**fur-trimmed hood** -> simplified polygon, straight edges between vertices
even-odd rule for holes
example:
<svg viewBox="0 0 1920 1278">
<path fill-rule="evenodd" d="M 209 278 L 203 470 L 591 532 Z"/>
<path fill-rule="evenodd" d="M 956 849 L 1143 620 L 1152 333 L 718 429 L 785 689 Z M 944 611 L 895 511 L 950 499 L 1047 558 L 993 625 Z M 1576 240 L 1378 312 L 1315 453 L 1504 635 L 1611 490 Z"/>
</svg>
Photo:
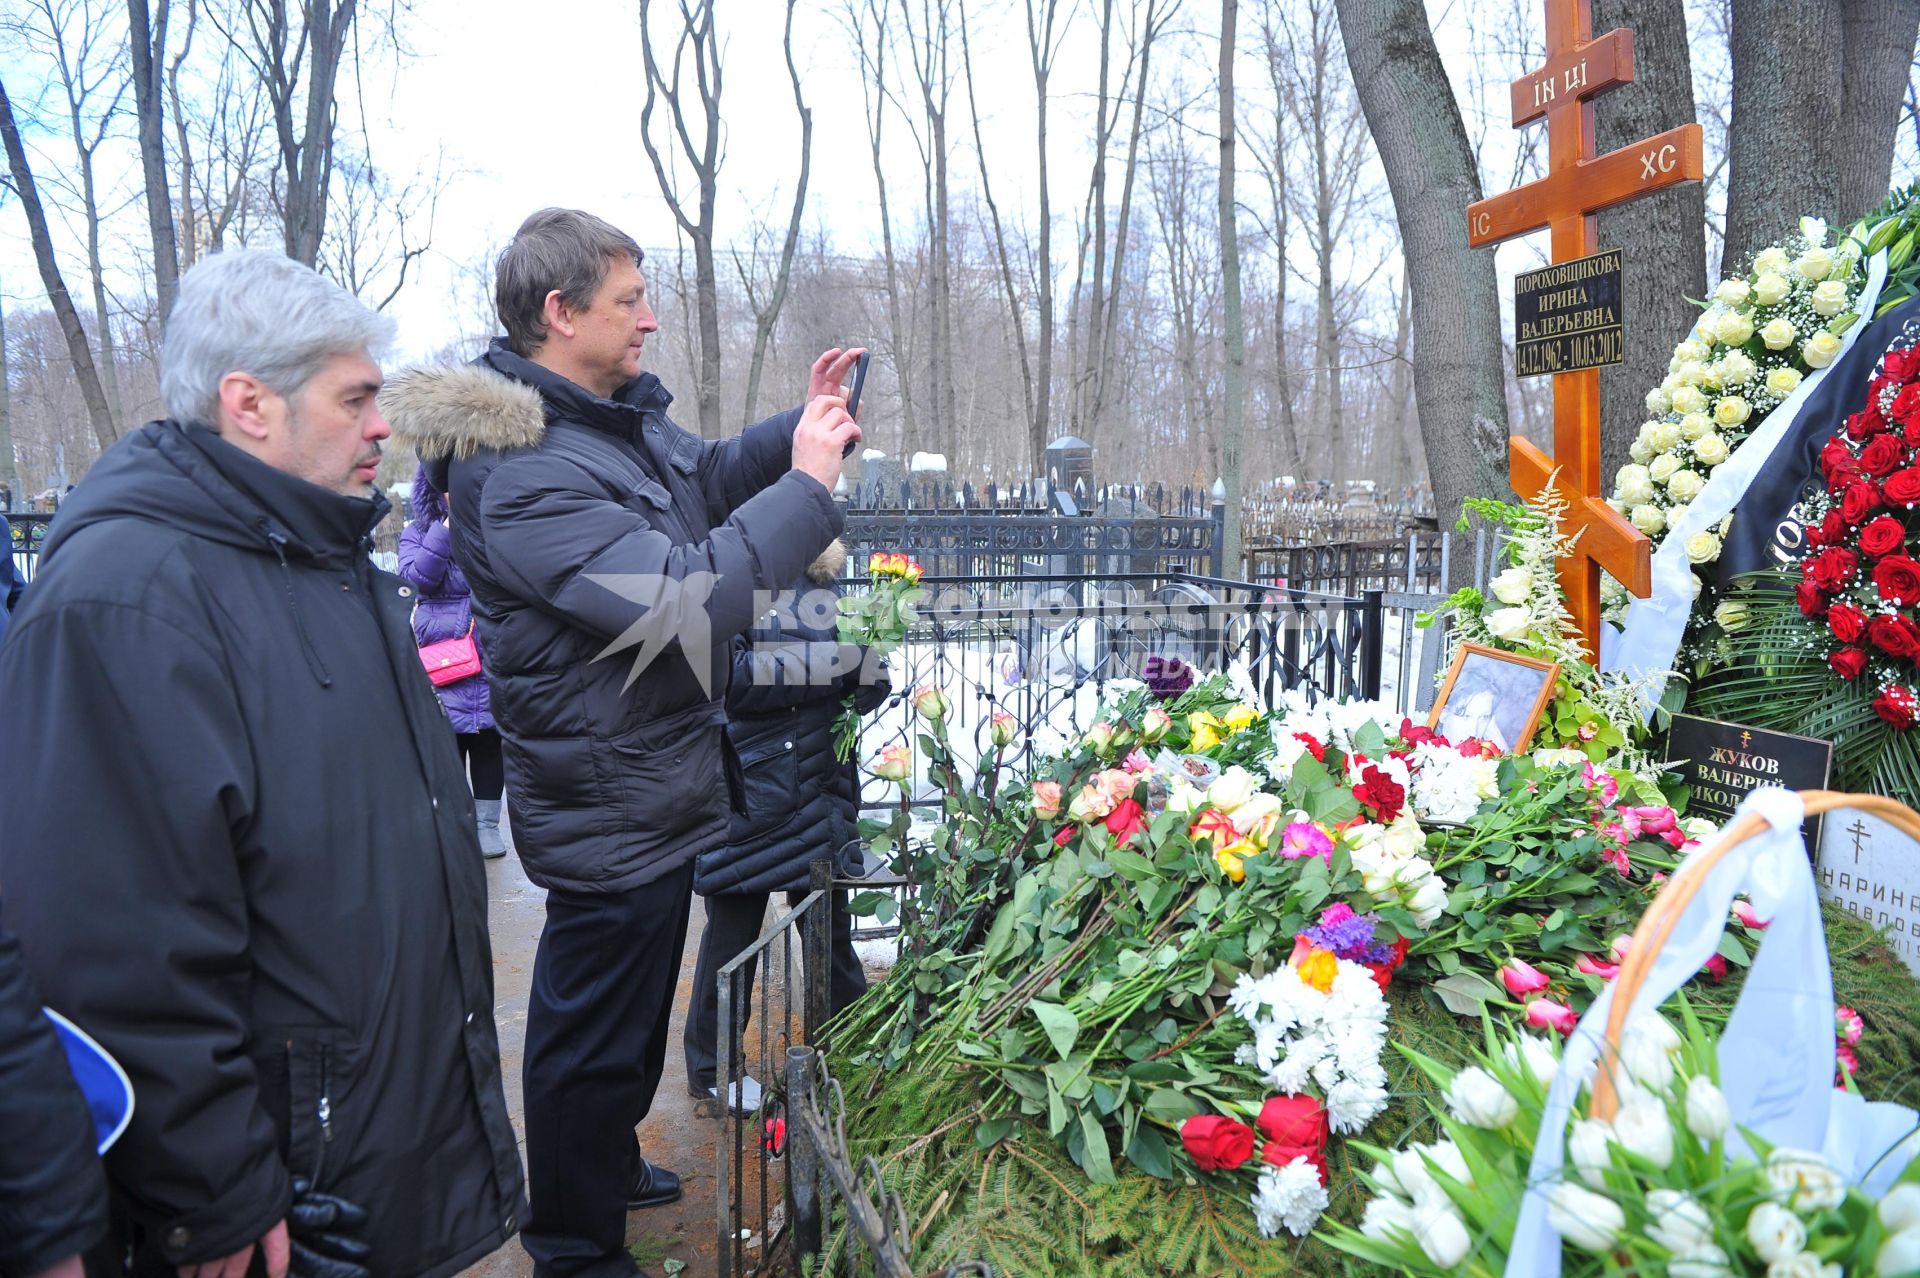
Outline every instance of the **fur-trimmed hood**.
<svg viewBox="0 0 1920 1278">
<path fill-rule="evenodd" d="M 538 444 L 546 428 L 545 406 L 539 390 L 478 364 L 415 366 L 388 378 L 379 395 L 379 406 L 396 434 L 422 458 L 465 458 L 484 451 L 506 451 Z"/>
<path fill-rule="evenodd" d="M 836 536 L 806 570 L 807 577 L 817 584 L 830 585 L 838 581 L 844 570 L 849 552 L 844 542 Z"/>
</svg>

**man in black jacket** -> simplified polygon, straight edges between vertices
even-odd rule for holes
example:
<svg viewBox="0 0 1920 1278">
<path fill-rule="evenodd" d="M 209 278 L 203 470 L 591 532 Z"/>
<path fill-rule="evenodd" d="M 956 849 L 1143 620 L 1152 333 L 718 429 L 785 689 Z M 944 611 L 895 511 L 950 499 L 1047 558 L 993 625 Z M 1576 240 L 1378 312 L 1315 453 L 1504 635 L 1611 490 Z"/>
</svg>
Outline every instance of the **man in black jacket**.
<svg viewBox="0 0 1920 1278">
<path fill-rule="evenodd" d="M 48 1001 L 125 1065 L 137 1098 L 132 1124 L 105 1160 L 133 1273 L 238 1278 L 260 1252 L 269 1275 L 314 1271 L 320 1257 L 377 1275 L 452 1275 L 510 1239 L 523 1215 L 521 1168 L 499 1076 L 485 884 L 470 799 L 451 733 L 416 654 L 408 621 L 412 588 L 369 563 L 370 533 L 388 507 L 372 482 L 388 429 L 375 404 L 381 373 L 371 357 L 392 326 L 312 271 L 272 252 L 242 251 L 209 257 L 184 276 L 164 337 L 160 389 L 173 419 L 148 424 L 110 449 L 59 513 L 0 656 L 0 776 L 0 880 L 30 968 Z"/>
<path fill-rule="evenodd" d="M 598 217 L 554 208 L 529 216 L 496 265 L 496 305 L 507 334 L 471 367 L 415 370 L 394 379 L 382 404 L 453 508 L 453 552 L 465 572 L 504 755 L 514 845 L 530 878 L 549 891 L 529 1001 L 523 1086 L 532 1210 L 522 1238 L 541 1276 L 636 1274 L 624 1245 L 625 1211 L 678 1198 L 678 1177 L 642 1159 L 633 1130 L 646 1114 L 663 1070 L 672 1002 L 688 919 L 693 856 L 725 837 L 729 813 L 723 733 L 730 640 L 750 626 L 760 598 L 791 582 L 836 536 L 843 520 L 830 495 L 844 452 L 860 437 L 838 389 L 857 352 L 828 351 L 814 364 L 808 403 L 723 441 L 702 441 L 667 418 L 671 395 L 639 366 L 644 339 L 655 330 L 636 242 Z"/>
</svg>

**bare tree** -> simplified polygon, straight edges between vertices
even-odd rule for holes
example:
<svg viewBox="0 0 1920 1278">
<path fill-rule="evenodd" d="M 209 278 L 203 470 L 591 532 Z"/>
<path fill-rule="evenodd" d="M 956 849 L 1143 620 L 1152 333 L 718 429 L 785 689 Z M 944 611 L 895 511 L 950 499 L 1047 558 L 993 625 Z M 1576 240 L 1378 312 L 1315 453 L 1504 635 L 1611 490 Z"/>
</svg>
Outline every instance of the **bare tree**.
<svg viewBox="0 0 1920 1278">
<path fill-rule="evenodd" d="M 958 439 L 953 371 L 952 313 L 951 218 L 946 121 L 955 76 L 949 55 L 954 0 L 899 0 L 906 34 L 905 53 L 919 94 L 925 133 L 913 129 L 922 155 L 930 240 L 928 292 L 932 322 L 931 357 L 934 451 L 952 453 Z M 910 125 L 918 122 L 909 114 Z"/>
<path fill-rule="evenodd" d="M 902 303 L 899 270 L 885 169 L 882 161 L 884 126 L 889 95 L 887 87 L 890 0 L 847 0 L 842 20 L 853 36 L 860 62 L 860 77 L 871 164 L 877 190 L 891 349 L 891 363 L 900 384 L 900 425 L 898 449 L 904 456 L 908 441 L 916 438 L 911 344 Z M 869 49 L 869 32 L 874 43 Z"/>
<path fill-rule="evenodd" d="M 220 251 L 231 227 L 244 228 L 258 188 L 268 185 L 259 172 L 267 145 L 268 115 L 266 98 L 250 89 L 251 77 L 245 62 L 226 43 L 220 44 L 213 76 L 195 89 L 183 84 L 184 68 L 193 48 L 199 24 L 200 0 L 187 0 L 186 23 L 181 43 L 168 62 L 167 87 L 178 172 L 177 241 L 180 268 L 184 270 L 205 254 Z"/>
<path fill-rule="evenodd" d="M 4 487 L 8 498 L 0 506 L 0 515 L 18 509 L 21 497 L 19 477 L 16 466 L 12 424 L 11 381 L 8 358 L 4 293 L 4 289 L 0 287 L 0 486 Z"/>
<path fill-rule="evenodd" d="M 718 174 L 723 160 L 720 148 L 722 71 L 713 0 L 676 0 L 680 21 L 674 40 L 670 71 L 662 71 L 650 20 L 651 0 L 641 0 L 640 15 L 647 95 L 641 112 L 641 139 L 666 200 L 681 231 L 691 242 L 694 255 L 699 341 L 699 370 L 696 393 L 701 435 L 717 439 L 722 433 L 719 395 L 721 362 L 717 286 L 713 239 Z M 691 166 L 695 191 L 691 209 L 673 174 L 682 158 Z M 669 144 L 655 140 L 652 118 L 662 96 L 667 101 Z M 690 122 L 691 110 L 699 113 L 698 133 Z"/>
<path fill-rule="evenodd" d="M 751 271 L 740 270 L 755 324 L 753 347 L 746 392 L 744 422 L 749 424 L 757 420 L 757 406 L 766 352 L 775 325 L 786 299 L 806 201 L 810 171 L 813 115 L 804 98 L 800 76 L 794 63 L 792 34 L 795 0 L 787 0 L 783 39 L 783 54 L 801 127 L 799 170 L 791 213 L 770 292 L 764 300 L 756 296 Z M 736 254 L 736 268 L 741 266 Z"/>
<path fill-rule="evenodd" d="M 46 213 L 21 139 L 11 98 L 0 78 L 0 144 L 4 144 L 14 188 L 27 219 L 35 259 L 49 302 L 55 312 L 82 395 L 90 423 L 103 449 L 117 439 L 120 431 L 107 402 L 84 326 L 59 268 L 49 230 Z"/>
<path fill-rule="evenodd" d="M 1041 473 L 1050 429 L 1055 332 L 1054 278 L 1052 251 L 1052 214 L 1048 162 L 1048 117 L 1049 85 L 1067 25 L 1060 23 L 1059 0 L 1041 0 L 1037 11 L 1034 0 L 1026 0 L 1025 9 L 1028 54 L 1037 103 L 1038 218 L 1037 305 L 1039 322 L 1037 379 L 1031 396 L 1030 463 L 1034 474 Z M 1104 101 L 1108 63 L 1104 23 L 1100 63 L 1101 95 Z M 1103 172 L 1105 145 L 1098 145 L 1094 159 L 1097 185 Z M 1112 0 L 1102 0 L 1107 14 L 1111 14 Z M 971 66 L 969 57 L 969 95 L 972 99 Z M 983 155 L 981 162 L 984 183 L 986 164 Z"/>
<path fill-rule="evenodd" d="M 377 310 L 384 310 L 400 293 L 412 271 L 431 249 L 439 202 L 449 183 L 443 166 L 417 175 L 398 187 L 363 154 L 337 149 L 334 157 L 335 179 L 330 186 L 333 205 L 316 267 Z"/>
<path fill-rule="evenodd" d="M 1507 493 L 1507 423 L 1499 301 L 1493 256 L 1468 248 L 1464 210 L 1482 194 L 1473 154 L 1421 0 L 1338 0 L 1340 27 L 1358 95 L 1386 172 L 1400 230 L 1411 301 L 1414 380 L 1428 465 L 1441 520 L 1454 519 L 1465 496 Z"/>
<path fill-rule="evenodd" d="M 138 125 L 138 137 L 148 218 L 158 319 L 163 325 L 176 294 L 179 262 L 174 230 L 164 138 L 165 115 L 162 100 L 162 66 L 167 45 L 170 0 L 159 0 L 150 14 L 148 0 L 126 0 L 129 17 L 129 52 Z"/>
<path fill-rule="evenodd" d="M 1251 152 L 1266 181 L 1272 218 L 1262 226 L 1273 249 L 1274 273 L 1269 337 L 1271 365 L 1271 411 L 1278 417 L 1280 451 L 1276 462 L 1280 473 L 1302 477 L 1305 460 L 1300 442 L 1294 400 L 1291 347 L 1288 337 L 1288 280 L 1291 273 L 1287 260 L 1291 220 L 1290 141 L 1286 92 L 1290 76 L 1273 9 L 1262 14 L 1261 37 L 1272 95 L 1271 134 Z M 1242 135 L 1257 136 L 1249 123 L 1242 123 Z"/>
<path fill-rule="evenodd" d="M 1225 488 L 1224 560 L 1230 571 L 1238 571 L 1241 562 L 1242 472 L 1241 445 L 1244 408 L 1242 386 L 1245 356 L 1235 194 L 1236 113 L 1234 95 L 1234 65 L 1237 54 L 1237 0 L 1223 0 L 1219 62 L 1219 229 L 1223 277 L 1225 370 L 1222 445 L 1222 478 Z"/>
</svg>

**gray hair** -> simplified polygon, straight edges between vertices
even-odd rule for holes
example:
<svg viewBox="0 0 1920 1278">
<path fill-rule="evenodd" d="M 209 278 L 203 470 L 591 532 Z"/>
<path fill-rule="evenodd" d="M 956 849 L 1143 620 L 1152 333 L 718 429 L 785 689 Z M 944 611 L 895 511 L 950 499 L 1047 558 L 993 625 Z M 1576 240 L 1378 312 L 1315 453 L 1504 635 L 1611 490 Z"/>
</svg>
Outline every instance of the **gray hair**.
<svg viewBox="0 0 1920 1278">
<path fill-rule="evenodd" d="M 241 248 L 205 257 L 184 274 L 164 331 L 160 363 L 160 394 L 170 418 L 217 426 L 221 381 L 234 371 L 250 375 L 289 400 L 335 355 L 366 353 L 377 356 L 395 337 L 394 321 L 369 309 L 333 281 L 277 251 Z"/>
<path fill-rule="evenodd" d="M 556 290 L 571 307 L 585 308 L 606 278 L 609 260 L 629 256 L 637 267 L 644 262 L 644 253 L 635 240 L 602 219 L 578 210 L 546 207 L 525 219 L 495 265 L 495 305 L 511 351 L 528 357 L 548 336 L 544 313 L 546 296 Z"/>
</svg>

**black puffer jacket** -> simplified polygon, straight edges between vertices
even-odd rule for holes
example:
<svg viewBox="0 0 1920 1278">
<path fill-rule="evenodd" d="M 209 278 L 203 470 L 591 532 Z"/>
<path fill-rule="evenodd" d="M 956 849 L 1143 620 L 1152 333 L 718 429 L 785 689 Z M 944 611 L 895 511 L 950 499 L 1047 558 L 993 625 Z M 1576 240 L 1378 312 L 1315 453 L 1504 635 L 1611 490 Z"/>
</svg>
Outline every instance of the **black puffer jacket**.
<svg viewBox="0 0 1920 1278">
<path fill-rule="evenodd" d="M 730 767 L 722 742 L 732 639 L 750 627 L 761 599 L 796 578 L 838 533 L 843 518 L 823 484 L 789 468 L 798 409 L 767 420 L 726 441 L 702 441 L 667 418 L 671 395 L 648 373 L 606 400 L 496 345 L 475 366 L 413 369 L 394 378 L 381 398 L 390 421 L 426 462 L 430 480 L 450 497 L 454 554 L 466 574 L 504 755 L 515 846 L 531 879 L 545 887 L 576 892 L 621 892 L 654 880 L 726 837 Z"/>
<path fill-rule="evenodd" d="M 509 1240 L 523 1216 L 518 1145 L 506 1112 L 499 1067 L 485 885 L 471 801 L 451 731 L 420 664 L 408 622 L 413 588 L 369 564 L 370 532 L 387 503 L 339 496 L 256 461 L 203 428 L 152 423 L 113 446 L 61 510 L 1 652 L 0 867 L 8 918 L 46 1002 L 90 1033 L 128 1070 L 137 1100 L 131 1125 L 106 1158 L 108 1176 L 154 1260 L 171 1267 L 229 1254 L 257 1240 L 287 1213 L 293 1174 L 367 1207 L 376 1274 L 453 1274 Z"/>
<path fill-rule="evenodd" d="M 108 1219 L 107 1190 L 88 1107 L 69 1070 L 65 1054 L 22 963 L 17 941 L 0 927 L 0 1275 L 35 1275 L 94 1245 L 105 1235 Z"/>
<path fill-rule="evenodd" d="M 863 714 L 877 706 L 889 690 L 882 664 L 861 649 L 838 642 L 831 618 L 812 606 L 838 593 L 832 588 L 845 562 L 845 548 L 837 541 L 734 648 L 733 677 L 727 698 L 728 734 L 742 769 L 742 810 L 735 812 L 725 845 L 702 852 L 696 859 L 695 890 L 702 895 L 795 891 L 808 887 L 811 860 L 833 856 L 857 834 L 858 781 L 855 761 L 837 762 L 834 755 L 835 726 L 850 691 Z"/>
</svg>

